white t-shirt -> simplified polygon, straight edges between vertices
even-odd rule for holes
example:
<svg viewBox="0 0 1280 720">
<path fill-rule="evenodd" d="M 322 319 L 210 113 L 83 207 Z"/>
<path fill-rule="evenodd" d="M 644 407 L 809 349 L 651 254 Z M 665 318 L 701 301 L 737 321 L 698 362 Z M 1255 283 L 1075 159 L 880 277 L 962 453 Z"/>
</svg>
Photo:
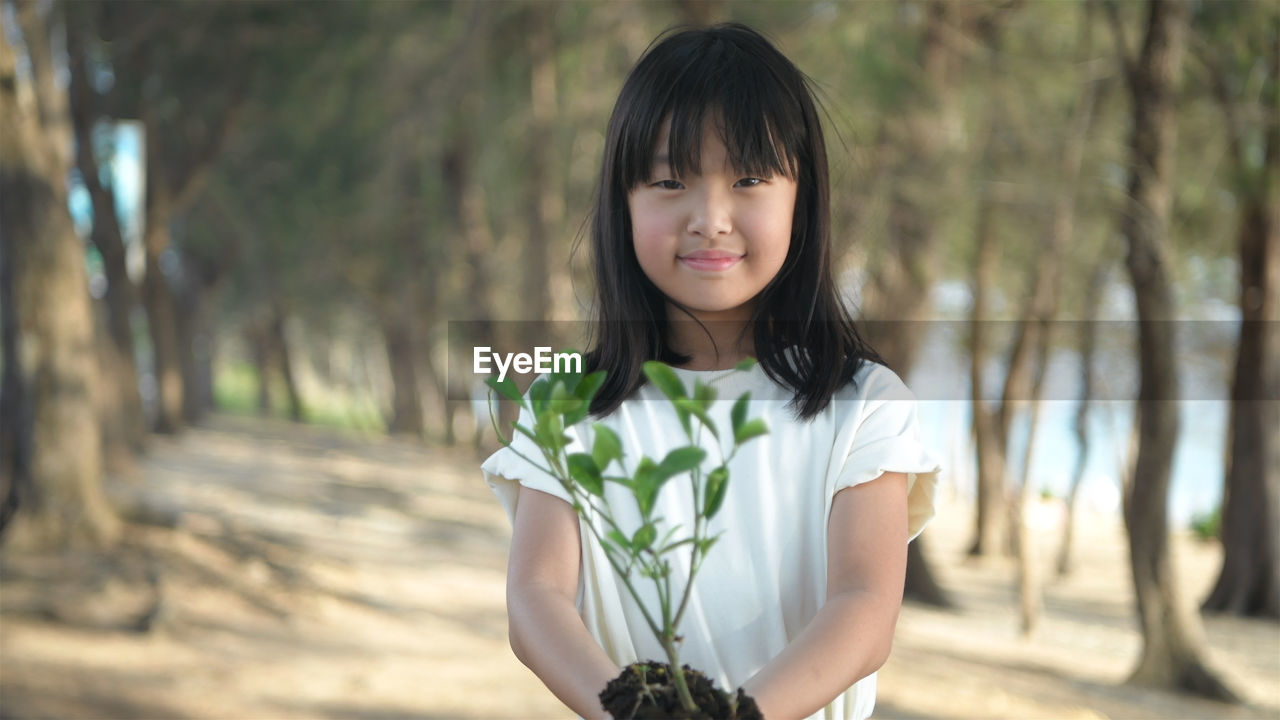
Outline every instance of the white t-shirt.
<svg viewBox="0 0 1280 720">
<path fill-rule="evenodd" d="M 708 526 L 711 535 L 722 533 L 699 570 L 681 627 L 680 661 L 705 672 L 724 690 L 735 690 L 798 636 L 816 614 L 826 595 L 827 522 L 835 493 L 842 489 L 872 480 L 889 471 L 908 473 L 908 538 L 916 537 L 933 514 L 939 467 L 921 444 L 914 397 L 893 371 L 869 361 L 812 422 L 798 422 L 786 406 L 793 393 L 771 381 L 759 365 L 747 372 L 674 370 L 691 393 L 695 379 L 714 383 L 719 397 L 710 410 L 726 454 L 732 447 L 730 408 L 740 394 L 751 391 L 748 418 L 763 418 L 770 432 L 743 445 L 730 463 L 729 488 L 722 507 Z M 616 577 L 604 550 L 584 525 L 578 608 L 586 627 L 619 666 L 642 660 L 665 661 L 665 655 L 623 583 Z M 659 462 L 671 449 L 690 444 L 670 403 L 650 382 L 602 421 L 620 437 L 626 456 L 623 461 L 629 473 L 642 453 Z M 483 475 L 513 520 L 520 484 L 567 500 L 569 495 L 556 480 L 503 447 L 482 464 Z M 677 538 L 687 536 L 694 526 L 692 494 L 687 474 L 670 479 L 659 494 L 652 517 L 659 518 L 658 537 L 678 524 Z M 875 701 L 876 675 L 872 673 L 812 717 L 857 720 L 869 717 Z M 605 483 L 611 511 L 628 536 L 642 525 L 635 501 L 626 487 Z M 589 451 L 593 440 L 590 420 L 571 428 L 569 452 Z M 688 573 L 688 546 L 670 554 L 677 599 Z M 653 617 L 659 617 L 657 598 L 649 580 L 638 576 L 633 579 Z M 541 452 L 528 439 L 516 432 L 514 447 L 546 468 Z M 722 457 L 711 434 L 703 430 L 697 439 L 708 453 L 707 470 Z M 533 427 L 526 415 L 521 423 Z"/>
</svg>

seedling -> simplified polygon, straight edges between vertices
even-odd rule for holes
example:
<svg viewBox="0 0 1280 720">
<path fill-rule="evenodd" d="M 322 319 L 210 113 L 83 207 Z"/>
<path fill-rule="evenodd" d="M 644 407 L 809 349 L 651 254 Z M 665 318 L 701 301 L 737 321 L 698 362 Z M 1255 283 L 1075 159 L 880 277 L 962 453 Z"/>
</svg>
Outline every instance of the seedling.
<svg viewBox="0 0 1280 720">
<path fill-rule="evenodd" d="M 523 395 L 511 380 L 490 378 L 485 382 L 500 395 L 518 404 L 533 420 L 533 428 L 514 421 L 514 430 L 529 438 L 541 453 L 541 462 L 518 451 L 498 426 L 490 394 L 490 415 L 499 438 L 520 457 L 555 478 L 571 498 L 573 508 L 592 537 L 603 547 L 609 563 L 640 609 L 647 625 L 665 652 L 681 706 L 692 715 L 700 711 L 693 699 L 679 658 L 680 628 L 698 571 L 721 534 L 709 535 L 708 524 L 723 506 L 730 480 L 729 464 L 743 444 L 769 432 L 762 418 L 748 419 L 750 392 L 735 399 L 730 412 L 730 431 L 724 439 L 710 411 L 717 398 L 716 382 L 695 381 L 691 394 L 671 367 L 653 360 L 642 367 L 647 378 L 671 403 L 689 444 L 671 450 L 658 460 L 624 447 L 617 434 L 601 422 L 590 423 L 591 448 L 569 453 L 572 438 L 565 431 L 587 421 L 591 403 L 606 378 L 604 370 L 585 375 L 574 372 L 551 373 L 537 379 Z M 682 478 L 690 484 L 694 506 L 694 528 L 670 527 L 659 537 L 662 518 L 654 517 L 658 497 L 670 481 Z M 617 522 L 605 489 L 611 484 L 622 486 L 639 510 L 640 527 L 623 529 Z M 680 551 L 689 553 L 688 575 L 683 585 L 673 584 L 671 556 Z M 656 591 L 658 608 L 647 607 L 637 588 L 638 579 L 648 580 Z M 716 457 L 710 457 L 700 441 L 703 430 L 715 440 Z M 748 359 L 736 365 L 737 372 L 752 369 L 756 360 Z M 726 455 L 721 441 L 729 441 Z"/>
</svg>

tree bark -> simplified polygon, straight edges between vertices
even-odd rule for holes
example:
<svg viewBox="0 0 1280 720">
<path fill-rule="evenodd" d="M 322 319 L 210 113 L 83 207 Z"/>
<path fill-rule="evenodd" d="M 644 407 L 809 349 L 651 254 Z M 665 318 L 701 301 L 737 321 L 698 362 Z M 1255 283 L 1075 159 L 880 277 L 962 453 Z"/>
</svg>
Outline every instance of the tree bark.
<svg viewBox="0 0 1280 720">
<path fill-rule="evenodd" d="M 485 187 L 474 180 L 473 171 L 474 158 L 473 141 L 465 121 L 455 119 L 454 139 L 443 158 L 441 170 L 446 190 L 446 208 L 451 225 L 464 240 L 463 260 L 468 274 L 469 300 L 474 320 L 458 326 L 463 332 L 450 332 L 450 342 L 457 345 L 486 346 L 508 352 L 517 340 L 505 325 L 496 321 L 499 316 L 493 265 L 493 238 L 486 208 Z M 514 402 L 498 399 L 499 426 L 509 429 L 518 416 L 518 407 Z M 471 92 L 465 96 L 460 104 L 463 114 L 481 111 L 479 93 Z M 475 445 L 479 448 L 490 425 L 487 418 L 479 418 Z M 477 388 L 447 388 L 470 395 Z"/>
<path fill-rule="evenodd" d="M 1204 610 L 1246 616 L 1280 618 L 1280 469 L 1270 461 L 1270 445 L 1278 443 L 1276 435 L 1280 420 L 1277 410 L 1279 394 L 1275 381 L 1277 358 L 1275 337 L 1280 293 L 1280 232 L 1276 227 L 1280 214 L 1273 209 L 1245 203 L 1239 230 L 1240 248 L 1242 326 L 1231 390 L 1229 467 L 1224 486 L 1222 518 L 1223 563 L 1218 580 L 1202 606 Z"/>
<path fill-rule="evenodd" d="M 89 83 L 85 44 L 91 36 L 85 23 L 73 21 L 68 23 L 66 32 L 70 81 L 70 113 L 76 141 L 76 163 L 83 183 L 91 199 L 93 211 L 93 221 L 90 236 L 102 259 L 107 282 L 105 301 L 108 333 L 103 349 L 103 429 L 104 453 L 111 457 L 121 452 L 130 455 L 144 451 L 146 434 L 145 418 L 138 382 L 137 363 L 131 319 L 136 302 L 136 291 L 127 271 L 125 246 L 115 207 L 115 195 L 111 186 L 103 184 L 94 150 L 93 127 L 98 114 L 94 92 Z"/>
<path fill-rule="evenodd" d="M 1028 524 L 1027 509 L 1036 497 L 1032 472 L 1036 433 L 1042 405 L 1044 383 L 1051 357 L 1051 333 L 1060 303 L 1062 254 L 1074 235 L 1076 198 L 1085 142 L 1094 117 L 1099 81 L 1087 78 L 1081 84 L 1081 91 L 1073 112 L 1071 127 L 1060 158 L 1061 184 L 1057 191 L 1047 241 L 1039 249 L 1026 313 L 1022 320 L 1035 347 L 1035 368 L 1028 399 L 1031 405 L 1021 482 L 1016 511 L 1017 523 L 1018 577 L 1021 600 L 1023 637 L 1032 637 L 1038 628 L 1043 605 L 1041 576 L 1035 544 L 1036 539 Z M 1083 22 L 1085 29 L 1079 54 L 1082 61 L 1092 54 L 1090 6 L 1085 6 Z"/>
<path fill-rule="evenodd" d="M 1072 558 L 1074 525 L 1079 492 L 1084 476 L 1091 447 L 1088 422 L 1094 392 L 1095 380 L 1093 366 L 1097 337 L 1096 329 L 1100 303 L 1107 276 L 1106 266 L 1100 264 L 1094 269 L 1085 298 L 1086 305 L 1082 321 L 1079 325 L 1079 355 L 1081 366 L 1081 397 L 1074 424 L 1078 453 L 1066 502 L 1066 512 L 1057 561 L 1057 575 L 1064 577 L 1072 572 L 1074 563 Z"/>
<path fill-rule="evenodd" d="M 920 189 L 911 186 L 912 179 L 928 178 L 935 185 L 946 166 L 950 118 L 953 112 L 950 87 L 958 62 L 945 38 L 962 26 L 965 8 L 939 0 L 928 4 L 920 49 L 923 82 L 921 103 L 894 124 L 900 125 L 904 134 L 891 140 L 902 153 L 892 173 L 888 236 L 894 239 L 878 267 L 873 269 L 863 292 L 863 317 L 875 320 L 862 326 L 868 341 L 892 369 L 904 376 L 914 362 L 927 325 L 929 291 L 937 274 L 936 234 L 932 215 Z M 904 596 L 916 601 L 948 608 L 954 605 L 932 575 L 921 536 L 908 545 L 908 563 Z"/>
<path fill-rule="evenodd" d="M 16 60 L 0 15 L 0 269 L 3 291 L 6 384 L 0 403 L 6 408 L 3 444 L 18 451 L 5 457 L 3 475 L 8 477 L 3 541 L 9 546 L 27 549 L 110 545 L 118 539 L 122 526 L 102 491 L 100 431 L 93 398 L 98 377 L 93 338 L 93 322 L 82 249 L 68 213 L 65 181 L 70 157 L 62 148 L 69 143 L 65 100 L 53 84 L 52 59 L 48 51 L 48 28 L 32 3 L 18 7 L 40 108 L 24 101 Z"/>
<path fill-rule="evenodd" d="M 1006 502 L 1004 487 L 1004 454 L 997 436 L 996 413 L 987 407 L 983 374 L 988 358 L 987 288 L 993 284 L 997 250 L 993 230 L 994 202 L 989 193 L 984 192 L 979 202 L 970 333 L 970 359 L 972 422 L 977 460 L 977 479 L 974 521 L 974 537 L 967 554 L 971 556 L 993 555 L 999 546 L 1003 531 Z"/>
<path fill-rule="evenodd" d="M 1226 701 L 1239 702 L 1239 698 L 1204 664 L 1205 644 L 1200 620 L 1181 600 L 1169 552 L 1167 509 L 1172 460 L 1179 429 L 1177 410 L 1178 386 L 1174 336 L 1175 312 L 1168 267 L 1169 226 L 1173 155 L 1176 127 L 1175 91 L 1180 78 L 1188 9 L 1182 0 L 1149 0 L 1145 34 L 1140 55 L 1133 61 L 1123 54 L 1132 102 L 1133 120 L 1130 139 L 1130 175 L 1126 203 L 1120 215 L 1120 229 L 1128 245 L 1127 264 L 1134 288 L 1139 322 L 1139 361 L 1141 377 L 1138 404 L 1139 439 L 1138 456 L 1124 514 L 1128 532 L 1136 605 L 1144 639 L 1141 658 L 1129 682 L 1171 688 Z M 1118 47 L 1125 48 L 1119 19 L 1112 20 Z"/>
<path fill-rule="evenodd" d="M 165 434 L 178 433 L 182 428 L 184 394 L 172 291 L 162 269 L 162 256 L 169 247 L 170 234 L 169 223 L 172 216 L 171 189 L 165 184 L 161 164 L 158 131 L 153 121 L 146 123 L 146 160 L 147 194 L 144 233 L 145 274 L 142 285 L 142 297 L 147 319 L 153 354 L 152 369 L 157 391 L 153 425 L 154 432 Z"/>
<path fill-rule="evenodd" d="M 289 409 L 290 419 L 296 422 L 303 422 L 305 418 L 304 407 L 293 371 L 292 354 L 285 329 L 286 315 L 281 301 L 277 298 L 272 302 L 270 321 L 268 326 L 269 338 L 268 344 L 277 363 L 281 378 L 284 382 Z"/>
<path fill-rule="evenodd" d="M 392 384 L 392 416 L 388 424 L 388 431 L 392 434 L 406 434 L 421 438 L 425 430 L 416 369 L 412 310 L 401 303 L 392 303 L 381 312 L 381 321 Z"/>
<path fill-rule="evenodd" d="M 270 384 L 270 367 L 271 353 L 269 340 L 261 318 L 257 317 L 251 317 L 244 326 L 242 334 L 249 349 L 257 380 L 256 407 L 259 416 L 268 417 L 271 413 Z"/>
<path fill-rule="evenodd" d="M 1280 464 L 1274 459 L 1280 448 L 1275 429 L 1280 425 L 1280 333 L 1275 328 L 1280 321 L 1280 189 L 1276 169 L 1280 164 L 1280 119 L 1275 116 L 1280 98 L 1280 50 L 1273 39 L 1280 23 L 1273 22 L 1262 105 L 1264 117 L 1270 117 L 1262 133 L 1264 145 L 1261 168 L 1254 169 L 1245 150 L 1240 117 L 1222 64 L 1207 58 L 1213 88 L 1225 116 L 1231 162 L 1234 167 L 1240 216 L 1237 232 L 1241 279 L 1239 301 L 1242 321 L 1231 390 L 1231 431 L 1222 515 L 1223 564 L 1215 586 L 1202 605 L 1202 610 L 1246 616 L 1280 618 Z"/>
<path fill-rule="evenodd" d="M 209 328 L 208 297 L 212 283 L 205 275 L 205 261 L 184 255 L 184 276 L 187 280 L 175 295 L 175 326 L 183 393 L 183 419 L 186 424 L 198 423 L 213 403 L 211 362 L 213 335 Z"/>
</svg>

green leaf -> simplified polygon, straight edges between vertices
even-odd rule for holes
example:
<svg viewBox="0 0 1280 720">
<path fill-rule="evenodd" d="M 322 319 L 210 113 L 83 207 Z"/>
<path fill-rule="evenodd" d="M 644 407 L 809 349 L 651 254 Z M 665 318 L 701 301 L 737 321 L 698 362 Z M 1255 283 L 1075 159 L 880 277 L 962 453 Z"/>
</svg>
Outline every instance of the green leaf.
<svg viewBox="0 0 1280 720">
<path fill-rule="evenodd" d="M 529 400 L 531 409 L 535 417 L 539 416 L 546 410 L 548 401 L 551 391 L 551 383 L 547 378 L 543 377 L 535 381 L 529 388 L 527 392 L 527 396 Z"/>
<path fill-rule="evenodd" d="M 514 402 L 519 403 L 523 403 L 523 398 L 517 386 L 511 378 L 505 378 L 500 381 L 495 377 L 491 376 L 485 379 L 485 384 L 495 390 L 503 397 Z"/>
<path fill-rule="evenodd" d="M 657 545 L 656 549 L 654 550 L 655 554 L 663 555 L 683 543 L 677 543 L 674 545 L 669 545 L 672 538 L 679 529 L 679 524 L 677 526 L 670 528 Z"/>
<path fill-rule="evenodd" d="M 644 457 L 640 461 L 634 476 L 632 489 L 637 501 L 642 517 L 647 521 L 650 517 L 662 481 L 657 472 L 657 466 L 650 458 Z"/>
<path fill-rule="evenodd" d="M 709 408 L 716 398 L 718 393 L 715 387 L 699 380 L 695 381 L 693 399 L 698 406 L 705 411 Z"/>
<path fill-rule="evenodd" d="M 703 407 L 699 406 L 696 401 L 688 398 L 680 398 L 674 401 L 675 407 L 686 411 L 697 417 L 700 422 L 711 432 L 714 437 L 719 438 L 717 427 L 709 415 Z"/>
<path fill-rule="evenodd" d="M 736 438 L 741 427 L 745 421 L 751 394 L 748 392 L 740 396 L 735 402 L 731 410 L 731 423 Z"/>
<path fill-rule="evenodd" d="M 606 534 L 606 538 L 614 543 L 617 548 L 625 551 L 629 554 L 633 554 L 631 543 L 621 532 L 616 529 L 611 529 Z"/>
<path fill-rule="evenodd" d="M 594 434 L 594 441 L 592 451 L 593 458 L 597 466 L 602 470 L 606 469 L 611 462 L 622 460 L 623 452 L 620 440 L 614 431 L 601 423 L 594 423 L 592 427 Z"/>
<path fill-rule="evenodd" d="M 589 373 L 584 377 L 573 390 L 575 396 L 581 399 L 589 405 L 605 381 L 607 373 L 603 370 Z"/>
<path fill-rule="evenodd" d="M 699 447 L 693 446 L 685 446 L 673 450 L 666 455 L 659 465 L 658 472 L 664 479 L 689 471 L 699 466 L 706 456 L 706 451 Z"/>
<path fill-rule="evenodd" d="M 635 493 L 635 480 L 619 475 L 604 475 L 604 482 L 611 483 L 617 483 Z"/>
<path fill-rule="evenodd" d="M 604 480 L 598 467 L 591 455 L 584 453 L 574 453 L 567 456 L 568 468 L 571 478 L 581 486 L 589 493 L 597 497 L 603 497 L 603 490 Z"/>
<path fill-rule="evenodd" d="M 718 540 L 720 536 L 719 534 L 713 537 L 700 539 L 697 541 L 697 547 L 701 555 L 705 555 Z"/>
<path fill-rule="evenodd" d="M 704 505 L 703 516 L 708 519 L 713 518 L 720 509 L 727 494 L 729 471 L 722 465 L 709 472 L 704 490 Z"/>
<path fill-rule="evenodd" d="M 691 425 L 690 420 L 691 414 L 688 409 L 678 404 L 675 404 L 674 409 L 681 425 L 687 435 L 691 435 Z M 680 402 L 677 399 L 675 403 Z"/>
<path fill-rule="evenodd" d="M 605 380 L 606 375 L 605 371 L 597 371 L 577 380 L 572 388 L 573 395 L 580 403 L 565 414 L 565 425 L 573 425 L 584 420 L 590 412 L 590 403 Z"/>
<path fill-rule="evenodd" d="M 643 366 L 643 371 L 648 378 L 668 399 L 673 400 L 682 397 L 687 397 L 687 393 L 681 381 L 674 371 L 666 364 L 656 361 L 646 361 Z"/>
<path fill-rule="evenodd" d="M 563 382 L 557 382 L 553 384 L 550 398 L 549 407 L 552 411 L 563 415 L 574 412 L 583 405 L 582 400 L 571 394 Z"/>
<path fill-rule="evenodd" d="M 650 548 L 656 538 L 656 528 L 652 522 L 647 522 L 635 532 L 631 541 L 631 546 L 634 552 L 638 553 L 646 550 Z"/>
<path fill-rule="evenodd" d="M 735 370 L 740 371 L 748 371 L 754 368 L 758 362 L 755 358 L 747 357 L 740 361 L 735 366 Z"/>
<path fill-rule="evenodd" d="M 564 432 L 561 415 L 547 408 L 538 416 L 534 431 L 537 443 L 554 454 L 559 452 L 564 446 L 563 440 Z"/>
<path fill-rule="evenodd" d="M 756 418 L 746 422 L 735 430 L 735 443 L 741 444 L 752 438 L 768 433 L 768 428 L 763 419 Z"/>
<path fill-rule="evenodd" d="M 579 377 L 568 373 L 547 373 L 546 378 L 552 389 L 551 397 L 556 400 L 559 393 L 561 401 L 566 396 L 572 396 L 575 388 L 578 383 Z"/>
</svg>

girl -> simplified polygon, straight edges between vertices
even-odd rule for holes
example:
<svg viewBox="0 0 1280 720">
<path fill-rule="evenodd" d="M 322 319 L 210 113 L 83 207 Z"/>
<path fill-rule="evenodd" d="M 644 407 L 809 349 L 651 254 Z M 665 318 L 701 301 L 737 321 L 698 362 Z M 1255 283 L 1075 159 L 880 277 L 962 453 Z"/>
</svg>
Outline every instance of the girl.
<svg viewBox="0 0 1280 720">
<path fill-rule="evenodd" d="M 742 686 L 768 718 L 867 718 L 874 704 L 875 674 L 889 653 L 903 590 L 907 545 L 932 515 L 937 468 L 920 445 L 913 396 L 862 340 L 840 302 L 831 267 L 826 151 L 815 105 L 804 76 L 762 36 L 739 24 L 669 33 L 649 49 L 626 79 L 610 120 L 591 233 L 597 296 L 594 346 L 584 368 L 609 372 L 591 411 L 620 437 L 628 451 L 657 458 L 688 441 L 665 397 L 646 383 L 640 366 L 653 358 L 672 364 L 684 383 L 715 382 L 723 399 L 710 413 L 719 426 L 728 427 L 731 400 L 750 390 L 752 416 L 763 417 L 771 432 L 743 447 L 731 463 L 729 492 L 709 531 L 722 534 L 699 571 L 682 628 L 681 659 L 730 690 Z M 483 473 L 514 521 L 507 594 L 512 649 L 566 705 L 585 718 L 605 716 L 597 694 L 626 664 L 663 655 L 599 545 L 582 528 L 559 483 L 503 448 L 483 464 Z M 654 514 L 670 526 L 693 527 L 689 489 L 673 482 L 661 494 Z M 610 486 L 610 506 L 626 522 L 633 501 L 625 488 Z M 586 422 L 570 433 L 575 448 L 592 447 Z M 526 437 L 515 435 L 516 448 L 527 457 L 540 457 Z M 731 371 L 747 355 L 760 361 L 750 372 Z M 688 567 L 676 567 L 672 577 L 687 577 Z"/>
</svg>

